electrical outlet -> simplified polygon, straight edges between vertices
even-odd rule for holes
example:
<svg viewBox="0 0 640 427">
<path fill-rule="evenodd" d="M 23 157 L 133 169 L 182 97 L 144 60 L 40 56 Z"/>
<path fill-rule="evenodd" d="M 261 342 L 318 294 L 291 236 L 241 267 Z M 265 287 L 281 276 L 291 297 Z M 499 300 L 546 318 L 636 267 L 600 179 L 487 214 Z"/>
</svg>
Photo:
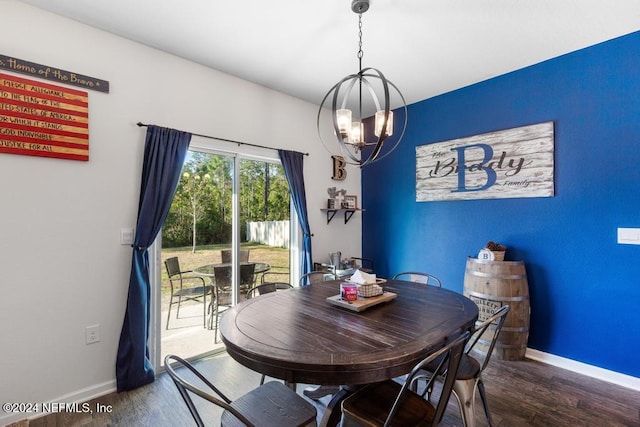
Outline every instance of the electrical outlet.
<svg viewBox="0 0 640 427">
<path fill-rule="evenodd" d="M 617 228 L 617 244 L 623 244 L 640 245 L 640 228 Z"/>
<path fill-rule="evenodd" d="M 95 343 L 100 341 L 100 325 L 90 325 L 92 326 L 87 326 L 85 331 L 86 335 L 86 345 L 90 344 Z"/>
</svg>

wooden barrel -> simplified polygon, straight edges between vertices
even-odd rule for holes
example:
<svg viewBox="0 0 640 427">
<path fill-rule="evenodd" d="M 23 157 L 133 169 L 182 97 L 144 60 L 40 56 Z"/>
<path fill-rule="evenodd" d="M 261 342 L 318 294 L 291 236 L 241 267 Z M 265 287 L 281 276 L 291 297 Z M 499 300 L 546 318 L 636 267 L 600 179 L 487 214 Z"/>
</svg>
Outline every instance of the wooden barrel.
<svg viewBox="0 0 640 427">
<path fill-rule="evenodd" d="M 528 340 L 530 319 L 530 304 L 528 284 L 524 261 L 487 261 L 469 257 L 466 264 L 464 283 L 464 294 L 478 305 L 479 311 L 479 323 L 485 320 L 497 309 L 504 305 L 509 305 L 510 309 L 494 349 L 494 355 L 503 360 L 524 360 Z M 476 346 L 478 350 L 486 352 L 489 342 L 483 336 Z M 492 332 L 490 327 L 484 335 L 488 335 Z"/>
</svg>

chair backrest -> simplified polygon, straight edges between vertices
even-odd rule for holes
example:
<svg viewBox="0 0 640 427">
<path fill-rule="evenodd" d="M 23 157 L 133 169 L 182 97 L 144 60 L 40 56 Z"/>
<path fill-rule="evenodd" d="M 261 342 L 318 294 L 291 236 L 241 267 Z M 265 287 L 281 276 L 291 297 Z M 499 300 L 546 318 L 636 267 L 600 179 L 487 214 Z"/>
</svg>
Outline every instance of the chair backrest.
<svg viewBox="0 0 640 427">
<path fill-rule="evenodd" d="M 282 282 L 289 283 L 289 271 L 273 271 L 273 266 L 272 269 L 266 272 L 261 275 L 261 283 Z"/>
<path fill-rule="evenodd" d="M 432 275 L 427 273 L 417 272 L 402 272 L 396 274 L 393 278 L 393 280 L 402 280 L 431 285 L 433 286 L 442 287 L 440 279 Z"/>
<path fill-rule="evenodd" d="M 221 250 L 221 262 L 224 263 L 231 263 L 232 261 L 232 250 L 228 249 L 224 249 L 226 250 Z M 240 252 L 240 258 L 239 262 L 248 262 L 249 260 L 249 254 L 250 250 L 248 249 L 241 249 Z"/>
<path fill-rule="evenodd" d="M 384 425 L 388 426 L 398 408 L 404 394 L 409 391 L 412 383 L 415 377 L 421 374 L 422 369 L 433 361 L 437 359 L 441 360 L 437 369 L 427 383 L 426 387 L 432 387 L 434 382 L 439 376 L 444 378 L 443 384 L 433 420 L 433 425 L 439 424 L 443 416 L 452 391 L 460 362 L 467 342 L 470 336 L 470 332 L 465 332 L 441 349 L 431 354 L 417 364 L 407 376 L 397 397 L 391 409 Z"/>
<path fill-rule="evenodd" d="M 231 400 L 227 397 L 188 362 L 177 356 L 170 354 L 165 357 L 164 362 L 166 371 L 172 379 L 195 421 L 198 426 L 204 426 L 202 419 L 197 410 L 191 398 L 190 393 L 194 394 L 229 411 L 246 425 L 253 425 L 250 421 L 235 408 L 231 406 Z M 218 396 L 217 397 L 206 391 L 202 388 L 195 385 L 186 380 L 183 376 L 179 374 L 171 364 L 172 361 L 186 368 L 199 380 Z"/>
<path fill-rule="evenodd" d="M 480 342 L 484 344 L 488 344 L 488 348 L 483 354 L 483 360 L 480 367 L 480 373 L 484 370 L 488 364 L 507 315 L 510 309 L 510 305 L 504 305 L 493 313 L 492 315 L 480 324 L 476 326 L 470 339 L 466 351 L 467 355 L 472 351 L 477 343 Z"/>
<path fill-rule="evenodd" d="M 251 288 L 254 284 L 255 263 L 240 264 L 240 286 L 247 289 Z"/>
<path fill-rule="evenodd" d="M 299 282 L 300 286 L 305 286 L 308 284 L 316 283 L 324 281 L 327 274 L 332 274 L 325 271 L 312 271 L 301 276 Z"/>
<path fill-rule="evenodd" d="M 373 272 L 375 271 L 374 267 L 374 263 L 373 260 L 366 258 L 355 257 L 351 257 L 350 259 L 354 265 L 354 268 L 361 269 L 366 272 Z"/>
<path fill-rule="evenodd" d="M 178 275 L 181 273 L 180 268 L 178 257 L 172 257 L 165 260 L 165 265 L 169 279 L 171 279 L 173 276 Z"/>
<path fill-rule="evenodd" d="M 293 287 L 291 284 L 283 282 L 268 282 L 256 286 L 250 289 L 247 293 L 246 298 L 249 299 L 268 293 L 275 292 L 279 290 L 283 290 L 292 289 Z"/>
<path fill-rule="evenodd" d="M 214 272 L 215 284 L 217 289 L 223 288 L 230 287 L 232 283 L 232 266 L 214 266 Z"/>
</svg>

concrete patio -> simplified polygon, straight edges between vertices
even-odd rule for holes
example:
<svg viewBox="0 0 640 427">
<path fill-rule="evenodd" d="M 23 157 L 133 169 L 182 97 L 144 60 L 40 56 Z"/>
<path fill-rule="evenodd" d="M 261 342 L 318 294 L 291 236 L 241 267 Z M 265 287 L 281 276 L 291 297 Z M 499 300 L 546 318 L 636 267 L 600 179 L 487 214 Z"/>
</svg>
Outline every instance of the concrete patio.
<svg viewBox="0 0 640 427">
<path fill-rule="evenodd" d="M 166 354 L 175 354 L 184 358 L 189 358 L 225 348 L 218 337 L 218 343 L 214 343 L 214 331 L 203 327 L 203 304 L 198 302 L 190 301 L 182 303 L 180 307 L 180 317 L 176 319 L 177 309 L 177 303 L 171 308 L 171 318 L 169 321 L 169 329 L 166 328 L 168 304 L 168 300 L 163 302 L 163 308 L 161 316 L 161 360 L 163 361 Z M 207 306 L 210 300 L 207 299 Z"/>
</svg>

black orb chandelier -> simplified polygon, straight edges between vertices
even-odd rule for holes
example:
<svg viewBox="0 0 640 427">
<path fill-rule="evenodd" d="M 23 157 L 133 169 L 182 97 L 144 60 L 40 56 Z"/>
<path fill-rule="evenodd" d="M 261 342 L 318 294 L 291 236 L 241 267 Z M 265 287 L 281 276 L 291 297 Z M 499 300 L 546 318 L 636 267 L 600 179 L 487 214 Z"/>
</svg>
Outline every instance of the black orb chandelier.
<svg viewBox="0 0 640 427">
<path fill-rule="evenodd" d="M 332 154 L 342 155 L 347 163 L 362 167 L 386 157 L 397 147 L 405 132 L 407 123 L 407 107 L 404 97 L 398 88 L 377 69 L 372 67 L 362 68 L 362 14 L 369 9 L 369 0 L 352 0 L 351 10 L 358 15 L 358 26 L 359 48 L 357 54 L 359 65 L 358 73 L 345 76 L 329 90 L 321 102 L 317 117 L 317 126 L 320 139 L 327 150 Z M 401 129 L 395 129 L 396 137 L 390 138 L 394 133 L 394 115 L 390 108 L 392 94 L 400 101 L 404 111 Z M 369 128 L 366 134 L 363 121 L 368 115 L 373 117 L 373 133 Z M 328 141 L 322 135 L 326 128 L 332 129 L 334 137 Z M 330 112 L 330 119 L 326 117 Z"/>
</svg>

